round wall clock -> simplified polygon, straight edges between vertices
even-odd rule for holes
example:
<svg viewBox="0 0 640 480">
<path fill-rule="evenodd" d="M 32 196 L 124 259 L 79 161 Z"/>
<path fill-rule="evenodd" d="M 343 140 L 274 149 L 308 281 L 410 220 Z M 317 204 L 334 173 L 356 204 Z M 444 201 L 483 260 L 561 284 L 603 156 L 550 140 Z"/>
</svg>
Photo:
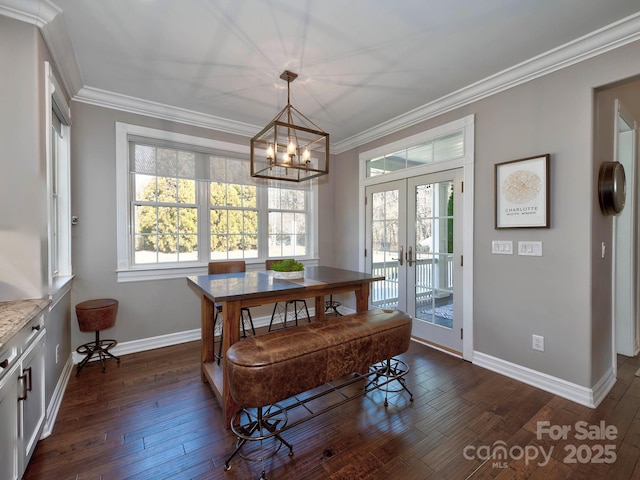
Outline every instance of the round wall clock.
<svg viewBox="0 0 640 480">
<path fill-rule="evenodd" d="M 617 215 L 623 210 L 625 203 L 626 196 L 625 189 L 625 173 L 623 165 L 620 162 L 608 161 L 602 163 L 599 170 L 598 187 L 599 201 L 602 212 L 606 215 Z"/>
</svg>

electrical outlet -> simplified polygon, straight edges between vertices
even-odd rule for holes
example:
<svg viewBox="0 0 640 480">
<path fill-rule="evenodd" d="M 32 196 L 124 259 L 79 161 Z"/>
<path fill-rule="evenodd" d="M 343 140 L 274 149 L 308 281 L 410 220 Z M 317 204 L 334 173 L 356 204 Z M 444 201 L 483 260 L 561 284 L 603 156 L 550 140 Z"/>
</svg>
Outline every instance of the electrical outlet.
<svg viewBox="0 0 640 480">
<path fill-rule="evenodd" d="M 544 351 L 544 337 L 542 336 L 536 335 L 532 335 L 532 349 L 540 351 Z"/>
<path fill-rule="evenodd" d="M 57 344 L 55 350 L 55 363 L 58 364 L 59 360 L 59 344 Z"/>
</svg>

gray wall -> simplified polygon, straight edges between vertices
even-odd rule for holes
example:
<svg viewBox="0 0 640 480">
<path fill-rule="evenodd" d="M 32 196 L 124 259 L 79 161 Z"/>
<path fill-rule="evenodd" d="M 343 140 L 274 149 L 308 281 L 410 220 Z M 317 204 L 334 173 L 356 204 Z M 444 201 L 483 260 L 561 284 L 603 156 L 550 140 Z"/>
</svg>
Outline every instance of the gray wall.
<svg viewBox="0 0 640 480">
<path fill-rule="evenodd" d="M 40 65 L 40 37 L 37 29 L 22 22 L 0 16 L 0 68 L 2 72 L 2 87 L 0 91 L 0 164 L 1 171 L 0 180 L 0 301 L 44 297 L 46 292 L 46 275 L 43 279 L 43 269 L 47 259 L 40 254 L 46 236 L 46 223 L 44 223 L 44 239 L 42 218 L 46 192 L 46 170 L 41 141 L 41 117 L 43 105 L 39 103 L 42 95 L 44 67 Z"/>
<path fill-rule="evenodd" d="M 0 301 L 48 297 L 47 208 L 45 130 L 47 113 L 45 109 L 45 61 L 52 61 L 38 29 L 34 26 L 0 15 L 0 66 L 2 86 L 0 90 L 0 192 Z M 46 317 L 46 404 L 50 401 L 65 364 L 71 355 L 70 334 L 70 295 L 60 300 Z M 59 344 L 59 363 L 55 364 L 55 348 Z"/>
<path fill-rule="evenodd" d="M 357 227 L 351 220 L 357 217 L 359 206 L 353 187 L 358 181 L 358 153 L 471 114 L 475 114 L 474 283 L 474 350 L 586 387 L 593 387 L 612 365 L 612 334 L 610 312 L 610 258 L 600 259 L 600 244 L 603 240 L 611 248 L 611 217 L 601 216 L 598 206 L 595 183 L 600 160 L 594 156 L 594 88 L 640 74 L 640 63 L 630 60 L 640 57 L 640 42 L 630 45 L 513 88 L 337 156 L 336 204 L 345 206 L 335 212 L 336 226 L 350 232 L 337 241 L 336 261 L 353 265 L 358 255 Z M 494 230 L 494 163 L 551 153 L 550 179 L 551 229 Z M 542 240 L 544 254 L 542 258 L 491 254 L 491 240 Z M 545 353 L 531 350 L 531 334 L 545 336 Z"/>
</svg>

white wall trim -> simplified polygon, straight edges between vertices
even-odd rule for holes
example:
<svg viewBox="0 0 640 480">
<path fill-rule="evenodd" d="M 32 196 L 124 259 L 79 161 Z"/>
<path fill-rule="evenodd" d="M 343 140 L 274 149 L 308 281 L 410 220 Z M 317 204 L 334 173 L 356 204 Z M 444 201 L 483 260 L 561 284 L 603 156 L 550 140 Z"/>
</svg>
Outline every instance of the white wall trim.
<svg viewBox="0 0 640 480">
<path fill-rule="evenodd" d="M 85 86 L 76 95 L 73 100 L 84 103 L 112 109 L 181 123 L 249 137 L 255 135 L 262 127 L 177 107 L 133 97 Z"/>
<path fill-rule="evenodd" d="M 611 368 L 606 373 L 593 388 L 589 388 L 569 382 L 565 380 L 485 354 L 475 350 L 473 364 L 479 366 L 549 392 L 590 408 L 596 408 L 615 384 L 616 379 Z"/>
<path fill-rule="evenodd" d="M 114 348 L 109 350 L 113 355 L 118 356 L 131 354 L 170 346 L 193 341 L 200 340 L 201 336 L 201 329 L 197 329 L 180 332 L 118 343 Z M 85 356 L 73 351 L 73 363 L 78 364 Z M 94 357 L 92 361 L 98 360 L 98 357 Z"/>
<path fill-rule="evenodd" d="M 594 386 L 592 390 L 593 394 L 593 402 L 596 407 L 604 400 L 606 396 L 611 390 L 615 384 L 617 379 L 616 374 L 617 369 L 615 364 L 608 369 L 608 370 Z"/>
<path fill-rule="evenodd" d="M 158 336 L 118 343 L 115 348 L 108 350 L 115 355 L 118 356 L 136 353 L 179 344 L 199 340 L 201 339 L 201 328 Z M 252 317 L 255 328 L 266 327 L 270 324 L 271 314 L 258 317 Z M 85 356 L 73 351 L 73 364 L 78 364 Z M 312 303 L 308 301 L 309 309 L 308 307 L 310 317 L 315 317 L 315 309 Z M 347 308 L 340 307 L 341 313 L 345 314 L 354 313 L 354 311 Z M 99 360 L 96 356 L 92 361 Z"/>
<path fill-rule="evenodd" d="M 62 403 L 63 397 L 74 366 L 72 355 L 69 355 L 52 396 L 47 408 L 45 422 L 40 439 L 46 438 L 52 433 L 56 418 Z"/>
<path fill-rule="evenodd" d="M 63 10 L 48 0 L 2 0 L 0 3 L 0 14 L 12 18 L 34 25 L 40 28 L 53 20 Z"/>
</svg>

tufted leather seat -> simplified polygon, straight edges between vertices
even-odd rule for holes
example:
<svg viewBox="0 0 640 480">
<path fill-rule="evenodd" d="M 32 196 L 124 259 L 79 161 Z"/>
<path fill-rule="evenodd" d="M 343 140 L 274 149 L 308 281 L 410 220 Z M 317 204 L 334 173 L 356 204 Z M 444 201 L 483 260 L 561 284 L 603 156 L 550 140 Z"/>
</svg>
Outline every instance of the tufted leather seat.
<svg viewBox="0 0 640 480">
<path fill-rule="evenodd" d="M 251 338 L 241 339 L 227 351 L 225 367 L 229 378 L 230 393 L 236 403 L 247 408 L 269 405 L 324 384 L 349 373 L 367 370 L 369 366 L 405 352 L 409 347 L 411 332 L 411 318 L 403 312 L 394 310 L 371 310 L 341 317 L 329 318 L 323 322 L 302 325 Z"/>
</svg>

